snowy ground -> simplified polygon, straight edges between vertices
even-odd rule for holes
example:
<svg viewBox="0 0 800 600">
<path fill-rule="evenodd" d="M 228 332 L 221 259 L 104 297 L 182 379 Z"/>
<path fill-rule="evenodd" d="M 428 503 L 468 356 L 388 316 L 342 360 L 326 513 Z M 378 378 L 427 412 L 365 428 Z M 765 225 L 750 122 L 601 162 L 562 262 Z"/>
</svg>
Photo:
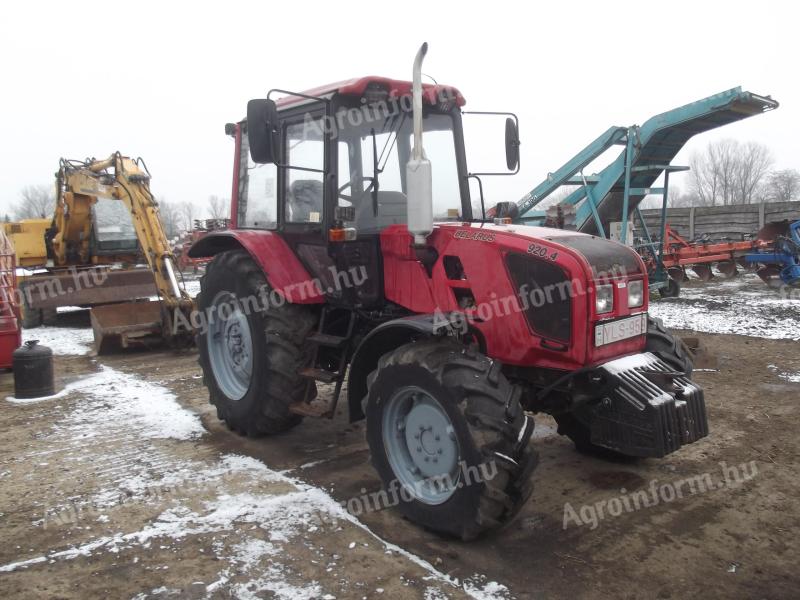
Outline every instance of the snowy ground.
<svg viewBox="0 0 800 600">
<path fill-rule="evenodd" d="M 32 424 L 33 440 L 0 470 L 7 491 L 16 479 L 38 480 L 46 493 L 36 498 L 28 527 L 64 536 L 42 552 L 26 548 L 24 527 L 16 523 L 16 548 L 0 552 L 0 576 L 85 560 L 109 559 L 145 574 L 178 568 L 170 560 L 153 563 L 152 554 L 172 556 L 185 552 L 189 544 L 205 546 L 209 564 L 193 574 L 191 584 L 155 585 L 138 590 L 135 599 L 181 595 L 189 588 L 195 597 L 274 598 L 300 599 L 348 597 L 381 594 L 384 590 L 405 588 L 412 581 L 424 582 L 424 598 L 508 598 L 507 587 L 478 575 L 458 581 L 414 554 L 381 539 L 339 505 L 326 491 L 273 469 L 257 459 L 228 452 L 219 453 L 202 444 L 207 433 L 197 414 L 181 406 L 167 388 L 88 358 L 94 371 L 67 384 L 58 396 L 37 401 L 6 399 L 22 409 Z M 59 355 L 84 354 L 82 330 L 55 327 L 35 329 L 36 337 L 51 346 Z M 370 562 L 372 573 L 364 573 L 353 563 Z M 2 511 L 9 510 L 7 495 Z M 141 516 L 131 523 L 130 513 Z"/>
<path fill-rule="evenodd" d="M 0 593 L 0 597 L 163 598 L 452 598 L 624 597 L 633 587 L 643 597 L 695 597 L 710 589 L 725 597 L 788 597 L 798 583 L 794 558 L 799 553 L 796 422 L 800 359 L 796 351 L 798 300 L 782 299 L 752 276 L 735 280 L 685 286 L 681 299 L 653 302 L 650 311 L 672 327 L 742 334 L 750 338 L 706 336 L 706 343 L 721 356 L 719 370 L 697 373 L 707 395 L 713 436 L 663 460 L 620 465 L 579 456 L 555 431 L 552 420 L 537 414 L 534 444 L 542 455 L 532 499 L 511 527 L 493 537 L 467 544 L 439 538 L 408 523 L 391 510 L 371 512 L 355 519 L 339 503 L 378 486 L 364 443 L 363 431 L 340 415 L 335 422 L 309 419 L 288 435 L 249 441 L 227 431 L 208 406 L 194 354 L 140 353 L 125 357 L 91 358 L 86 315 L 66 315 L 62 326 L 25 331 L 25 339 L 37 338 L 55 350 L 60 395 L 41 401 L 14 401 L 11 377 L 0 379 Z M 621 487 L 645 490 L 651 481 L 666 482 L 757 459 L 759 474 L 756 484 L 735 494 L 708 494 L 606 521 L 595 530 L 562 527 L 564 501 L 578 508 L 617 496 Z"/>
<path fill-rule="evenodd" d="M 91 328 L 61 327 L 40 326 L 34 329 L 22 329 L 22 343 L 33 340 L 37 340 L 42 345 L 49 347 L 55 355 L 85 355 L 92 351 L 93 335 Z"/>
<path fill-rule="evenodd" d="M 794 294 L 772 290 L 753 274 L 745 274 L 730 280 L 716 279 L 708 284 L 694 280 L 683 286 L 679 299 L 652 299 L 649 311 L 653 316 L 660 317 L 668 327 L 711 333 L 735 334 L 772 339 L 800 340 L 800 289 L 793 290 Z"/>
</svg>

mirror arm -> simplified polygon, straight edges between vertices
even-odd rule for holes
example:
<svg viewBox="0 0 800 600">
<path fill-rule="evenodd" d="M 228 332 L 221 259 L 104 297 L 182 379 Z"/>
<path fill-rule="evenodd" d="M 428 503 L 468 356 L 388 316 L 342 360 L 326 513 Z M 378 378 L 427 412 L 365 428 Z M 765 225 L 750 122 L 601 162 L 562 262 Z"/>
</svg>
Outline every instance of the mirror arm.
<svg viewBox="0 0 800 600">
<path fill-rule="evenodd" d="M 461 111 L 461 114 L 490 115 L 501 116 L 505 116 L 513 118 L 515 122 L 518 132 L 519 128 L 519 120 L 516 114 L 509 112 L 487 111 Z M 519 174 L 521 161 L 519 157 L 517 161 L 517 166 L 514 171 L 496 172 L 483 172 L 469 173 L 467 177 L 478 176 L 507 176 Z"/>
</svg>

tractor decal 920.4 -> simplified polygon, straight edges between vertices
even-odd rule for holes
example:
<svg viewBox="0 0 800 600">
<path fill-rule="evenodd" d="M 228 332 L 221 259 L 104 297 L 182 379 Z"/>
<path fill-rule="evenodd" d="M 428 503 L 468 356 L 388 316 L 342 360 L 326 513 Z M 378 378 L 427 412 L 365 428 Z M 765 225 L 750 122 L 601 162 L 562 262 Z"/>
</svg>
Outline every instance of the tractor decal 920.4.
<svg viewBox="0 0 800 600">
<path fill-rule="evenodd" d="M 554 261 L 558 258 L 558 251 L 552 251 L 546 246 L 545 246 L 539 244 L 533 243 L 528 246 L 527 252 L 532 255 L 537 257 L 544 258 Z"/>
</svg>

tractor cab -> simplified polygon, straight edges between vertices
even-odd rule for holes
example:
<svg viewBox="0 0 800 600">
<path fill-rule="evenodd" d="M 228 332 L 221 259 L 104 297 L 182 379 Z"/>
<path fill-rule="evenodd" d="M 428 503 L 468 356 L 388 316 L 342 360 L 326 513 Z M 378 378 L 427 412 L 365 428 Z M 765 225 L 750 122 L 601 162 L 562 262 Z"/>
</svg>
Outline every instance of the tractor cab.
<svg viewBox="0 0 800 600">
<path fill-rule="evenodd" d="M 372 76 L 349 80 L 298 94 L 273 90 L 269 96 L 283 94 L 278 100 L 252 100 L 248 107 L 248 120 L 226 126 L 236 141 L 236 169 L 233 207 L 234 227 L 241 229 L 269 229 L 280 233 L 312 276 L 319 279 L 327 301 L 368 307 L 378 305 L 384 300 L 380 261 L 380 233 L 390 227 L 408 225 L 410 184 L 406 172 L 414 148 L 414 120 L 410 82 Z M 438 222 L 466 222 L 482 219 L 481 202 L 472 203 L 465 153 L 461 114 L 465 99 L 455 87 L 441 85 L 423 85 L 421 123 L 425 138 L 425 156 L 436 167 L 431 170 L 431 217 Z M 364 269 L 366 282 L 352 290 L 343 290 L 332 272 Z"/>
</svg>

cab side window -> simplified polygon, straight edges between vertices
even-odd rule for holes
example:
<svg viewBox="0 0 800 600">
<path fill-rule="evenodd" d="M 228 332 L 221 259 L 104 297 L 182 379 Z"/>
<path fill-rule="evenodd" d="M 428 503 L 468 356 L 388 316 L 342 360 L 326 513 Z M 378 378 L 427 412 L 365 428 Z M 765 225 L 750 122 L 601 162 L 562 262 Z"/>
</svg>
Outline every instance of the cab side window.
<svg viewBox="0 0 800 600">
<path fill-rule="evenodd" d="M 324 156 L 324 137 L 321 119 L 308 119 L 302 122 L 291 124 L 286 127 L 285 143 L 286 163 L 291 167 L 286 170 L 286 221 L 297 223 L 321 223 L 323 215 L 323 180 Z M 321 172 L 309 171 L 303 169 L 313 169 Z"/>
</svg>

